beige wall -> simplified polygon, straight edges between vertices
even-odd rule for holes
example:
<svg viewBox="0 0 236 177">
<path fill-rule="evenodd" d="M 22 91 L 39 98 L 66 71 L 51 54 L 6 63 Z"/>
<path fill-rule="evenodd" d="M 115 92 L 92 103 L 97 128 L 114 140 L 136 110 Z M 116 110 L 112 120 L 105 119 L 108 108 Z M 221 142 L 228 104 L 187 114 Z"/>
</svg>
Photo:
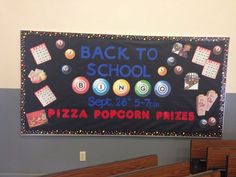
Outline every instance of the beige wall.
<svg viewBox="0 0 236 177">
<path fill-rule="evenodd" d="M 0 88 L 20 88 L 20 43 L 19 38 L 21 29 L 70 32 L 93 33 L 146 35 L 189 36 L 226 36 L 230 37 L 230 43 L 227 82 L 227 92 L 236 93 L 236 23 L 236 0 L 141 0 L 117 0 L 115 1 L 109 0 L 38 0 L 0 0 Z"/>
</svg>

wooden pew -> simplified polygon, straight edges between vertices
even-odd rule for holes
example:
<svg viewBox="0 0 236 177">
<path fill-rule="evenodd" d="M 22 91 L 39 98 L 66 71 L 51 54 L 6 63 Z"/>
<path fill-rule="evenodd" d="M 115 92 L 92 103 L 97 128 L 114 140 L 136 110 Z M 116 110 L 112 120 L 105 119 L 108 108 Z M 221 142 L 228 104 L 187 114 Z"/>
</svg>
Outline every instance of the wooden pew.
<svg viewBox="0 0 236 177">
<path fill-rule="evenodd" d="M 227 177 L 236 177 L 236 156 L 229 155 L 228 157 L 227 155 Z"/>
<path fill-rule="evenodd" d="M 207 151 L 207 147 L 220 147 L 224 146 L 231 147 L 236 147 L 236 140 L 222 140 L 216 139 L 212 140 L 194 139 L 191 140 L 190 153 L 190 159 L 191 169 L 191 173 L 196 173 L 204 171 L 206 171 L 206 161 Z"/>
<path fill-rule="evenodd" d="M 127 160 L 108 163 L 91 167 L 84 168 L 61 172 L 44 176 L 45 177 L 92 177 L 90 176 L 99 177 L 105 177 L 116 174 L 123 173 L 135 170 L 142 169 L 149 167 L 157 166 L 158 164 L 158 159 L 157 155 L 148 155 L 150 156 L 146 156 Z"/>
<path fill-rule="evenodd" d="M 169 165 L 162 166 L 160 167 L 155 167 L 147 168 L 142 170 L 138 170 L 133 172 L 120 174 L 111 177 L 184 177 L 190 174 L 190 164 L 187 160 L 187 162 L 177 163 Z"/>
<path fill-rule="evenodd" d="M 208 140 L 192 139 L 191 142 L 191 146 L 190 159 L 206 159 L 207 152 L 207 148 L 210 147 L 224 147 L 222 146 L 229 147 L 236 147 L 236 140 Z"/>
<path fill-rule="evenodd" d="M 236 147 L 208 147 L 207 154 L 207 169 L 226 169 L 227 167 L 227 156 L 232 155 L 236 155 Z"/>
<path fill-rule="evenodd" d="M 214 170 L 211 170 L 207 171 L 199 173 L 192 175 L 186 176 L 189 177 L 221 177 L 221 172 L 217 170 L 212 171 Z"/>
</svg>

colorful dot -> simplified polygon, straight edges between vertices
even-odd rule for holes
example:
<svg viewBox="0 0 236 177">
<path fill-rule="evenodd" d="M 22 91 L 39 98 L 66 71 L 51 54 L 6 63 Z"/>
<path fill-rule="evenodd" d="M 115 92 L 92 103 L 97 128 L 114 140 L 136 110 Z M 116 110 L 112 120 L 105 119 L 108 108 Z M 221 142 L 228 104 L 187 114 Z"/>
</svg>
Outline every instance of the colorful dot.
<svg viewBox="0 0 236 177">
<path fill-rule="evenodd" d="M 176 65 L 177 62 L 175 58 L 173 57 L 169 57 L 167 60 L 167 64 L 170 66 L 172 66 Z"/>
<path fill-rule="evenodd" d="M 130 89 L 130 84 L 124 79 L 120 79 L 116 81 L 115 82 L 113 85 L 113 92 L 118 96 L 122 96 L 120 97 L 127 95 L 129 93 Z"/>
<path fill-rule="evenodd" d="M 62 69 L 62 73 L 66 75 L 70 74 L 72 70 L 71 66 L 67 65 L 63 65 L 61 71 Z"/>
<path fill-rule="evenodd" d="M 80 77 L 76 77 L 73 81 L 72 84 L 72 88 L 74 92 L 78 94 L 82 94 L 86 93 L 89 89 L 89 82 L 85 77 L 81 76 L 78 76 Z"/>
<path fill-rule="evenodd" d="M 98 80 L 97 78 L 94 82 L 92 87 L 95 94 L 101 96 L 102 96 L 108 93 L 109 89 L 110 89 L 110 85 L 108 81 L 106 79 L 100 78 Z"/>
<path fill-rule="evenodd" d="M 163 66 L 162 66 L 158 68 L 158 71 L 157 71 L 160 76 L 165 76 L 167 73 L 167 68 Z"/>
<path fill-rule="evenodd" d="M 57 40 L 55 44 L 58 49 L 63 49 L 65 46 L 65 42 L 63 40 L 59 39 L 60 40 Z"/>
<path fill-rule="evenodd" d="M 138 96 L 143 97 L 144 97 L 148 96 L 151 92 L 151 86 L 149 82 L 145 80 L 142 80 L 138 81 L 135 85 L 135 92 Z"/>
<path fill-rule="evenodd" d="M 65 57 L 70 60 L 74 58 L 75 56 L 75 51 L 72 49 L 67 49 L 65 52 Z"/>
<path fill-rule="evenodd" d="M 174 72 L 176 75 L 181 75 L 183 73 L 183 69 L 182 66 L 177 65 L 176 67 L 175 65 Z"/>
<path fill-rule="evenodd" d="M 170 86 L 169 82 L 162 80 L 160 81 L 159 81 L 155 84 L 154 89 L 155 94 L 159 97 L 167 97 L 171 92 L 171 84 Z"/>
</svg>

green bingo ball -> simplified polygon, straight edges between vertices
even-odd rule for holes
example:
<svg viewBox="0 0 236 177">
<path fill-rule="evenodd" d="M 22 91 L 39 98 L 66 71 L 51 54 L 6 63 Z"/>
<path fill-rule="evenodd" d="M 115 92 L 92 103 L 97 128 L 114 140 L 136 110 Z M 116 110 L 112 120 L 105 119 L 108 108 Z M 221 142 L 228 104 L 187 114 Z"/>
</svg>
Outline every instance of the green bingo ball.
<svg viewBox="0 0 236 177">
<path fill-rule="evenodd" d="M 148 96 L 151 92 L 151 86 L 149 82 L 145 80 L 142 80 L 138 81 L 135 85 L 135 92 L 138 96 L 143 97 L 144 97 Z"/>
</svg>

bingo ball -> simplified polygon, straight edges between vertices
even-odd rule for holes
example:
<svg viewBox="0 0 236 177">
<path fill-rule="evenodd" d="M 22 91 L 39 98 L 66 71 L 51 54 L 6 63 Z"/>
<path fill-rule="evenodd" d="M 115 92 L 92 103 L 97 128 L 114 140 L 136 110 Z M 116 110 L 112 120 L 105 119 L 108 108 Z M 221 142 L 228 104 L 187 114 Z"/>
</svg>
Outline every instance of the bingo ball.
<svg viewBox="0 0 236 177">
<path fill-rule="evenodd" d="M 155 84 L 154 89 L 155 94 L 159 97 L 167 97 L 171 92 L 171 85 L 166 81 L 163 80 L 159 81 Z"/>
<path fill-rule="evenodd" d="M 80 77 L 76 77 L 73 81 L 72 84 L 72 88 L 74 92 L 78 94 L 82 94 L 86 93 L 89 89 L 89 82 L 85 77 L 79 76 Z"/>
<path fill-rule="evenodd" d="M 159 67 L 157 71 L 160 76 L 165 76 L 167 73 L 167 68 L 163 66 Z"/>
<path fill-rule="evenodd" d="M 177 65 L 176 67 L 175 65 L 174 72 L 176 75 L 181 75 L 183 73 L 183 69 L 182 66 Z"/>
<path fill-rule="evenodd" d="M 67 49 L 65 52 L 65 57 L 70 60 L 74 58 L 75 56 L 75 51 L 72 49 Z"/>
<path fill-rule="evenodd" d="M 211 126 L 215 126 L 216 124 L 216 119 L 214 117 L 210 117 L 208 120 L 208 124 Z"/>
<path fill-rule="evenodd" d="M 100 78 L 99 78 L 95 80 L 93 84 L 92 88 L 95 94 L 99 96 L 103 96 L 103 95 L 107 94 L 110 88 L 110 84 L 109 83 L 106 79 Z"/>
<path fill-rule="evenodd" d="M 62 70 L 62 73 L 66 75 L 70 74 L 72 70 L 71 66 L 67 65 L 64 65 L 61 70 Z"/>
<path fill-rule="evenodd" d="M 118 79 L 118 80 L 114 82 L 113 87 L 113 92 L 118 96 L 122 96 L 120 97 L 127 95 L 129 93 L 130 89 L 130 85 L 126 80 L 122 79 Z"/>
<path fill-rule="evenodd" d="M 144 97 L 148 96 L 151 92 L 151 86 L 149 82 L 145 80 L 142 80 L 138 81 L 135 85 L 135 92 L 138 96 L 143 97 Z"/>
<path fill-rule="evenodd" d="M 213 53 L 216 55 L 218 55 L 222 53 L 222 48 L 219 46 L 215 46 L 213 49 Z"/>
<path fill-rule="evenodd" d="M 174 57 L 170 57 L 167 59 L 167 63 L 169 66 L 173 66 L 176 65 L 176 61 L 177 62 L 175 58 Z"/>
<path fill-rule="evenodd" d="M 57 40 L 55 44 L 58 49 L 63 49 L 65 46 L 65 42 L 63 40 L 59 39 L 60 40 Z"/>
<path fill-rule="evenodd" d="M 200 127 L 205 128 L 207 125 L 207 120 L 203 119 L 200 121 Z"/>
</svg>

